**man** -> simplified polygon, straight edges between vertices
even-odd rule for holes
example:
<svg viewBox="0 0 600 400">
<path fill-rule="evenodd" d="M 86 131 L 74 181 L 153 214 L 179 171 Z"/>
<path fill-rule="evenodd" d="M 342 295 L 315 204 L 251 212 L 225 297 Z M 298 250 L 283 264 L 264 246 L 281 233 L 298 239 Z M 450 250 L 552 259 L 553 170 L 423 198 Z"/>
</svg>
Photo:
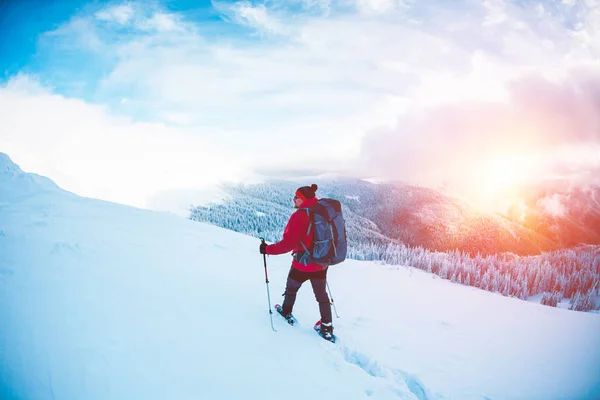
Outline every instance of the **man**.
<svg viewBox="0 0 600 400">
<path fill-rule="evenodd" d="M 284 301 L 282 307 L 276 307 L 277 311 L 292 324 L 295 322 L 292 312 L 298 290 L 305 281 L 310 280 L 314 294 L 318 303 L 321 317 L 320 333 L 327 340 L 333 340 L 333 331 L 331 305 L 326 289 L 327 267 L 310 263 L 305 264 L 300 262 L 305 248 L 311 249 L 313 245 L 312 235 L 309 231 L 310 218 L 305 209 L 313 207 L 319 201 L 315 196 L 317 185 L 313 183 L 310 187 L 304 186 L 297 189 L 293 198 L 294 206 L 297 210 L 291 216 L 285 228 L 282 240 L 271 245 L 261 244 L 260 249 L 261 254 L 275 255 L 293 252 L 293 258 L 292 265 L 287 278 Z"/>
</svg>

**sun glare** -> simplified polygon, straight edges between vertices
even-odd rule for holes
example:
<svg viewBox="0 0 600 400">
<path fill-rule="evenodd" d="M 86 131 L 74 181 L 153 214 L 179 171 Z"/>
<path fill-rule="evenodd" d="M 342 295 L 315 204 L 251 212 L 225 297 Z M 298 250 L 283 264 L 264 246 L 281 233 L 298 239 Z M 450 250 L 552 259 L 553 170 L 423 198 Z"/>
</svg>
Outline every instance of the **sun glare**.
<svg viewBox="0 0 600 400">
<path fill-rule="evenodd" d="M 503 192 L 512 187 L 517 183 L 518 183 L 523 172 L 523 166 L 513 158 L 504 157 L 490 160 L 482 169 L 483 178 L 485 179 L 482 190 L 491 196 L 493 196 Z"/>
<path fill-rule="evenodd" d="M 474 172 L 475 178 L 472 184 L 471 192 L 473 193 L 472 200 L 481 210 L 505 213 L 523 203 L 519 192 L 525 186 L 527 181 L 532 177 L 532 165 L 531 161 L 524 157 L 515 155 L 502 155 L 493 158 L 484 163 Z"/>
</svg>

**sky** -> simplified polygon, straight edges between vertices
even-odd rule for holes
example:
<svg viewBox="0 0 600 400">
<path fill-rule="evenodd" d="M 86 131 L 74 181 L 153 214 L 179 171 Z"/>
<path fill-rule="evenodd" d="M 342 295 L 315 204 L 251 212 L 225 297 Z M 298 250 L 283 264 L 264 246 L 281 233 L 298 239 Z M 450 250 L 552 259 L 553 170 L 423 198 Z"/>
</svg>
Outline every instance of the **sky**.
<svg viewBox="0 0 600 400">
<path fill-rule="evenodd" d="M 534 2 L 495 0 L 483 1 L 321 0 L 210 2 L 166 0 L 146 2 L 52 1 L 2 1 L 0 8 L 0 147 L 25 169 L 49 176 L 62 187 L 82 195 L 146 208 L 158 193 L 180 193 L 209 187 L 219 182 L 245 182 L 264 178 L 336 173 L 372 179 L 400 180 L 415 184 L 447 188 L 484 202 L 519 185 L 550 177 L 598 183 L 600 165 L 600 0 Z"/>
<path fill-rule="evenodd" d="M 457 284 L 409 266 L 384 266 L 377 262 L 349 260 L 328 269 L 328 282 L 335 306 L 334 331 L 338 339 L 335 344 L 322 340 L 312 329 L 320 313 L 309 283 L 300 288 L 293 311 L 300 324 L 292 327 L 276 314 L 272 316 L 276 332 L 271 330 L 269 308 L 280 301 L 289 269 L 289 255 L 271 256 L 267 259 L 271 305 L 268 300 L 263 263 L 256 238 L 166 213 L 149 211 L 73 195 L 57 188 L 50 180 L 28 176 L 0 152 L 0 292 L 0 366 L 0 396 L 3 400 L 26 399 L 280 399 L 297 400 L 318 397 L 333 399 L 484 400 L 488 399 L 519 400 L 597 399 L 600 395 L 600 314 L 539 305 L 539 298 L 525 301 Z"/>
</svg>

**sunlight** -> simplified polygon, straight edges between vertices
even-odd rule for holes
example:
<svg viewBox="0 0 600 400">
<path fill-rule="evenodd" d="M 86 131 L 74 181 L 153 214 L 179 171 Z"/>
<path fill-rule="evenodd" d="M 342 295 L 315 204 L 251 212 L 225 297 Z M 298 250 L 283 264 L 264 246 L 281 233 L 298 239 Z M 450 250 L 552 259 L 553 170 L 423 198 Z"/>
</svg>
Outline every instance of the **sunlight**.
<svg viewBox="0 0 600 400">
<path fill-rule="evenodd" d="M 523 162 L 514 156 L 506 156 L 493 159 L 483 166 L 482 171 L 485 181 L 483 186 L 483 190 L 490 195 L 495 195 L 504 191 L 510 188 L 522 178 L 525 171 Z"/>
<path fill-rule="evenodd" d="M 503 154 L 495 157 L 482 164 L 474 173 L 473 186 L 472 190 L 473 192 L 472 200 L 477 207 L 485 211 L 491 211 L 505 214 L 516 208 L 521 208 L 523 201 L 520 194 L 520 189 L 533 177 L 534 171 L 532 158 L 514 154 Z"/>
</svg>

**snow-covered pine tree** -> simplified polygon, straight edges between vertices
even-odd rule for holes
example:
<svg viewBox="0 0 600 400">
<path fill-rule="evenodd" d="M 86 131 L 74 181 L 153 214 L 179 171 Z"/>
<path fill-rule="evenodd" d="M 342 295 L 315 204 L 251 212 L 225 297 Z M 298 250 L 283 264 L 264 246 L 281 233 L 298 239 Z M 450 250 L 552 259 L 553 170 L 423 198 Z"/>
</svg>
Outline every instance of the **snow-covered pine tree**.
<svg viewBox="0 0 600 400">
<path fill-rule="evenodd" d="M 594 303 L 591 291 L 586 293 L 577 292 L 573 298 L 571 302 L 570 310 L 581 311 L 589 311 L 594 309 Z"/>
</svg>

